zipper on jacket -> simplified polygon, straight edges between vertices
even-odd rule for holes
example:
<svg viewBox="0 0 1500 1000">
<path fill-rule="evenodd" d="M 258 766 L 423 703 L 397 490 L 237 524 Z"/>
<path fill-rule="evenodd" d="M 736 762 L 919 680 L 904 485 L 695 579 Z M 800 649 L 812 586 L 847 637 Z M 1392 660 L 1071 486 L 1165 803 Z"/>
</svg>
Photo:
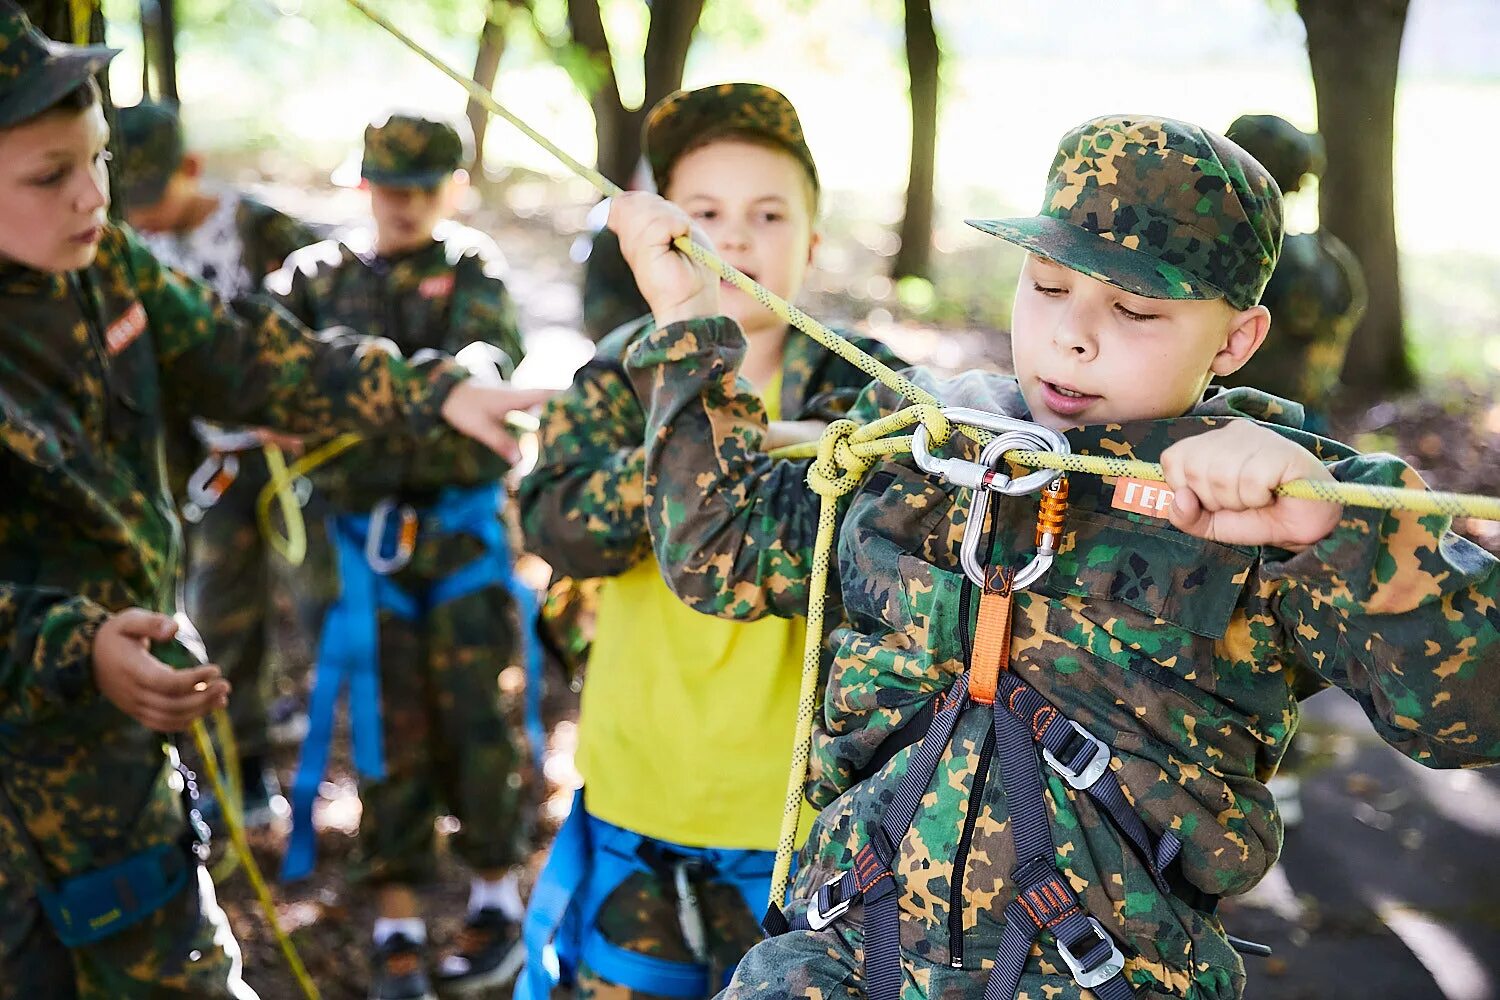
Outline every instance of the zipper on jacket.
<svg viewBox="0 0 1500 1000">
<path fill-rule="evenodd" d="M 114 404 L 114 390 L 102 318 L 91 281 L 85 286 L 86 276 L 81 272 L 73 272 L 68 277 L 68 284 L 83 319 L 87 338 L 95 356 L 103 389 L 102 412 L 102 437 L 106 445 L 110 441 L 111 409 Z"/>
<path fill-rule="evenodd" d="M 963 969 L 964 941 L 963 914 L 967 859 L 976 822 L 983 805 L 983 795 L 994 751 L 995 735 L 993 725 L 987 727 L 970 793 L 963 830 L 954 855 L 949 905 L 950 968 Z"/>
</svg>

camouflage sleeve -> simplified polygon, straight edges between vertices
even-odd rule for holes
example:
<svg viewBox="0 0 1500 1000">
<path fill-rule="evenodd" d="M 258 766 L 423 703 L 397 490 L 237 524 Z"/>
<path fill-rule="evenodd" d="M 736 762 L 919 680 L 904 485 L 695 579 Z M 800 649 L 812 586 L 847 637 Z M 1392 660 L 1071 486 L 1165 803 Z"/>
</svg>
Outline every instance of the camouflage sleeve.
<svg viewBox="0 0 1500 1000">
<path fill-rule="evenodd" d="M 520 515 L 528 549 L 547 561 L 557 574 L 582 579 L 619 575 L 651 552 L 645 517 L 645 476 L 644 415 L 623 369 L 616 363 L 594 362 L 581 369 L 569 390 L 550 401 L 542 414 L 537 465 L 520 486 Z"/>
<path fill-rule="evenodd" d="M 841 384 L 810 397 L 794 417 L 799 420 L 820 420 L 828 422 L 850 416 L 853 408 L 870 385 L 871 378 L 846 360 L 835 356 L 831 362 L 842 370 L 843 378 L 838 380 Z M 852 338 L 854 343 L 868 354 L 894 370 L 901 371 L 911 366 L 884 343 L 868 338 Z M 871 419 L 873 415 L 867 415 L 861 422 Z M 802 336 L 796 332 L 791 336 Z"/>
<path fill-rule="evenodd" d="M 1430 767 L 1472 766 L 1500 761 L 1500 561 L 1451 531 L 1449 518 L 1349 507 L 1332 534 L 1301 554 L 1263 564 L 1263 572 L 1280 590 L 1278 617 L 1293 653 L 1327 680 L 1351 693 L 1360 703 L 1383 739 L 1406 755 Z M 1417 472 L 1391 456 L 1352 457 L 1332 467 L 1338 480 L 1425 489 Z"/>
<path fill-rule="evenodd" d="M 127 236 L 132 278 L 150 321 L 168 394 L 191 402 L 194 415 L 226 423 L 262 425 L 294 433 L 314 435 L 346 431 L 378 435 L 401 428 L 422 435 L 439 426 L 441 402 L 464 373 L 449 360 L 436 360 L 420 365 L 407 365 L 363 338 L 318 339 L 270 300 L 247 296 L 232 314 L 206 287 L 185 279 L 159 264 L 133 237 Z"/>
<path fill-rule="evenodd" d="M 507 376 L 525 357 L 524 343 L 519 327 L 517 309 L 503 279 L 505 261 L 496 248 L 492 253 L 481 248 L 461 261 L 461 267 L 474 269 L 472 279 L 459 281 L 452 307 L 452 326 L 450 338 L 453 353 L 474 342 L 487 343 L 505 353 L 510 366 L 502 373 Z"/>
<path fill-rule="evenodd" d="M 749 621 L 771 614 L 787 617 L 804 615 L 820 506 L 818 499 L 805 485 L 807 461 L 773 461 L 761 450 L 767 422 L 761 401 L 737 373 L 746 347 L 742 333 L 732 319 L 719 317 L 669 325 L 650 334 L 631 351 L 626 364 L 639 397 L 649 403 L 646 439 L 647 517 L 655 552 L 667 582 L 683 601 L 703 613 Z"/>
<path fill-rule="evenodd" d="M 302 324 L 315 329 L 319 327 L 311 285 L 311 268 L 315 267 L 308 256 L 312 251 L 290 255 L 280 266 L 265 277 L 263 284 L 265 292 Z"/>
<path fill-rule="evenodd" d="M 7 724 L 34 723 L 78 707 L 99 693 L 93 679 L 92 652 L 94 637 L 109 614 L 105 608 L 85 598 L 54 589 L 0 581 L 0 696 L 0 728 Z"/>
</svg>

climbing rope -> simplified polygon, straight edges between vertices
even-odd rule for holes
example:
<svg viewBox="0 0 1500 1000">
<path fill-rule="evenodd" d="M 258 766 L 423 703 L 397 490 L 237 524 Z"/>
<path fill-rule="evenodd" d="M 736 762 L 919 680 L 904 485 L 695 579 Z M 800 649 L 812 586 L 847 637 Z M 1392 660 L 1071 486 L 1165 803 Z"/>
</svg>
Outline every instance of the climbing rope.
<svg viewBox="0 0 1500 1000">
<path fill-rule="evenodd" d="M 911 435 L 885 438 L 886 434 L 923 424 L 933 444 L 945 444 L 952 430 L 935 397 L 687 237 L 674 239 L 674 247 L 750 296 L 775 315 L 915 405 L 862 427 L 846 420 L 834 421 L 815 445 L 800 445 L 774 454 L 813 459 L 807 474 L 808 484 L 821 498 L 809 589 L 808 625 L 800 687 L 795 744 L 770 899 L 775 907 L 784 902 L 805 781 L 820 662 L 828 564 L 833 543 L 838 500 L 854 490 L 865 473 L 880 458 L 911 451 Z M 1302 479 L 1277 488 L 1279 495 L 1374 507 L 1500 520 L 1500 499 Z M 346 2 L 464 88 L 487 111 L 509 122 L 608 198 L 622 193 L 622 189 L 603 175 L 577 161 L 500 104 L 486 88 L 446 64 L 361 0 Z M 1103 475 L 1163 480 L 1159 465 L 1087 456 L 1059 455 L 1016 449 L 1006 452 L 1004 457 L 1021 465 Z M 986 445 L 994 436 L 982 429 L 959 423 L 960 431 Z"/>
</svg>

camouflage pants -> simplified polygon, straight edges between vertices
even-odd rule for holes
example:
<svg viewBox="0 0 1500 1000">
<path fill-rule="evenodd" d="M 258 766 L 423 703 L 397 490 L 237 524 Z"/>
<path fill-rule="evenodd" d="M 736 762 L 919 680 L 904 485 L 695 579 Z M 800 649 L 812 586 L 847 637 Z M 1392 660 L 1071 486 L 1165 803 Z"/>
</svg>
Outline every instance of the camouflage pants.
<svg viewBox="0 0 1500 1000">
<path fill-rule="evenodd" d="M 382 611 L 379 632 L 380 680 L 386 778 L 361 784 L 363 803 L 355 875 L 370 882 L 424 883 L 434 876 L 434 818 L 449 812 L 461 825 L 451 842 L 455 854 L 472 869 L 507 869 L 524 858 L 525 830 L 521 814 L 523 757 L 505 715 L 498 679 L 501 671 L 514 661 L 517 630 L 515 606 L 506 590 L 494 585 L 429 609 L 425 618 L 410 622 Z M 410 594 L 422 592 L 482 552 L 476 539 L 454 534 L 420 542 L 411 564 L 391 578 Z"/>
<path fill-rule="evenodd" d="M 632 875 L 607 898 L 595 918 L 599 932 L 612 944 L 640 954 L 671 961 L 688 963 L 696 961 L 681 930 L 675 888 L 670 882 L 653 874 L 637 873 Z M 698 888 L 710 967 L 714 970 L 730 970 L 762 936 L 756 917 L 750 911 L 738 889 L 724 883 L 710 882 Z M 586 965 L 579 970 L 576 993 L 580 1000 L 657 1000 L 657 996 L 607 982 Z"/>
<path fill-rule="evenodd" d="M 186 611 L 200 633 L 211 660 L 219 665 L 234 689 L 228 710 L 241 757 L 263 756 L 267 752 L 268 628 L 270 622 L 272 578 L 269 548 L 260 534 L 255 515 L 256 499 L 269 478 L 262 450 L 253 449 L 237 453 L 239 470 L 237 478 L 216 504 L 207 510 L 198 524 L 186 526 L 187 556 Z"/>
<path fill-rule="evenodd" d="M 4 889 L 4 873 L 0 871 L 0 1000 L 130 1000 L 136 998 L 199 1000 L 255 1000 L 256 994 L 242 981 L 240 950 L 222 910 L 217 905 L 211 878 L 201 865 L 187 887 L 163 908 L 142 923 L 89 946 L 70 950 L 55 936 L 35 897 Z"/>
</svg>

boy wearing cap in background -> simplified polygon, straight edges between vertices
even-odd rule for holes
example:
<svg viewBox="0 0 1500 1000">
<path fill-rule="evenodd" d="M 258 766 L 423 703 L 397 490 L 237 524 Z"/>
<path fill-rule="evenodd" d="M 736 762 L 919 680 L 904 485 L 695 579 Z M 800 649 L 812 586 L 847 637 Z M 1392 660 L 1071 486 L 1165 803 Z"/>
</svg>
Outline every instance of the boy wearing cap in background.
<svg viewBox="0 0 1500 1000">
<path fill-rule="evenodd" d="M 324 769 L 340 677 L 351 676 L 351 716 L 362 807 L 355 874 L 378 889 L 370 997 L 385 1000 L 429 996 L 432 981 L 426 967 L 427 931 L 415 890 L 435 877 L 435 818 L 450 813 L 462 824 L 452 841 L 454 853 L 474 871 L 466 926 L 454 952 L 443 956 L 435 978 L 446 993 L 482 989 L 507 980 L 521 960 L 517 942 L 522 907 L 513 871 L 524 849 L 519 748 L 503 711 L 498 675 L 515 660 L 521 638 L 506 530 L 499 513 L 507 464 L 476 448 L 414 448 L 377 459 L 355 450 L 312 478 L 335 512 L 329 523 L 341 584 L 339 598 L 325 616 L 306 742 L 292 796 L 294 830 L 283 875 L 298 878 L 313 867 L 311 808 Z M 317 329 L 341 324 L 383 339 L 404 357 L 461 351 L 465 362 L 508 374 L 524 353 L 499 249 L 485 234 L 448 220 L 465 182 L 466 143 L 453 124 L 396 113 L 366 127 L 361 172 L 371 198 L 374 230 L 300 249 L 267 286 L 296 317 Z M 383 741 L 384 759 L 362 750 Z"/>
<path fill-rule="evenodd" d="M 714 621 L 683 606 L 667 589 L 650 549 L 645 506 L 646 413 L 625 375 L 622 359 L 631 345 L 650 335 L 649 315 L 608 335 L 569 389 L 544 413 L 538 465 L 521 486 L 522 521 L 529 547 L 561 574 L 578 579 L 602 577 L 580 711 L 577 766 L 585 781 L 532 898 L 526 929 L 528 964 L 516 996 L 544 1000 L 554 980 L 541 957 L 551 936 L 580 996 L 708 996 L 718 991 L 747 948 L 761 937 L 756 920 L 765 898 L 784 794 L 805 622 L 778 620 L 749 624 Z M 798 294 L 817 242 L 818 177 L 795 111 L 784 96 L 768 87 L 741 82 L 676 93 L 659 102 L 646 119 L 643 144 L 659 190 L 690 215 L 732 263 L 789 299 Z M 731 290 L 724 305 L 748 333 L 745 404 L 769 415 L 784 440 L 807 440 L 847 411 L 866 376 L 810 339 L 791 337 L 785 324 L 747 295 Z M 879 357 L 894 360 L 881 345 L 865 342 Z"/>
<path fill-rule="evenodd" d="M 272 562 L 255 517 L 255 502 L 270 478 L 262 445 L 270 442 L 295 450 L 299 443 L 262 429 L 226 429 L 199 422 L 193 428 L 197 441 L 186 435 L 168 437 L 168 468 L 184 519 L 187 561 L 186 608 L 210 653 L 237 692 L 229 711 L 240 763 L 243 821 L 252 828 L 272 821 L 281 789 L 268 760 L 267 689 L 269 680 Z M 230 187 L 205 184 L 200 155 L 185 148 L 179 112 L 174 105 L 147 101 L 117 111 L 126 222 L 137 230 L 143 243 L 162 263 L 211 287 L 226 304 L 262 291 L 263 280 L 295 250 L 316 242 L 317 236 L 306 225 Z M 216 478 L 228 485 L 216 490 Z"/>
<path fill-rule="evenodd" d="M 542 394 L 466 384 L 461 368 L 440 357 L 412 367 L 354 341 L 324 343 L 268 305 L 236 317 L 209 290 L 161 266 L 128 230 L 108 223 L 104 151 L 108 130 L 92 78 L 117 50 L 53 43 L 36 31 L 10 0 L 0 2 L 0 362 L 0 479 L 7 493 L 0 523 L 0 996 L 35 998 L 254 997 L 240 976 L 238 949 L 199 858 L 164 738 L 226 702 L 230 690 L 215 665 L 199 665 L 172 639 L 180 532 L 165 482 L 163 429 L 194 415 L 235 424 L 264 424 L 298 434 L 358 433 L 373 437 L 426 434 L 443 422 L 514 454 L 502 421 L 506 410 L 538 401 Z"/>
<path fill-rule="evenodd" d="M 1328 407 L 1340 388 L 1340 376 L 1353 332 L 1362 318 L 1368 301 L 1363 271 L 1352 251 L 1338 238 L 1321 227 L 1313 232 L 1287 234 L 1279 259 L 1261 299 L 1274 319 L 1274 333 L 1244 367 L 1221 381 L 1228 386 L 1251 386 L 1305 404 L 1309 429 L 1326 432 Z M 1308 177 L 1320 177 L 1325 163 L 1321 137 L 1306 133 L 1275 115 L 1245 115 L 1235 120 L 1225 134 L 1263 164 L 1286 197 L 1300 191 Z"/>
<path fill-rule="evenodd" d="M 943 402 L 1026 420 L 1029 434 L 1075 453 L 1162 462 L 1172 500 L 1140 503 L 1146 483 L 1073 474 L 1062 527 L 1050 529 L 1030 494 L 990 497 L 989 555 L 971 577 L 960 569 L 960 550 L 971 491 L 903 459 L 880 462 L 863 477 L 838 527 L 837 586 L 847 627 L 836 630 L 822 716 L 815 721 L 808 799 L 823 808 L 802 854 L 787 932 L 753 948 L 724 997 L 1099 997 L 1164 996 L 1226 1000 L 1243 995 L 1245 967 L 1213 913 L 1218 897 L 1249 890 L 1277 859 L 1283 830 L 1265 781 L 1276 772 L 1305 696 L 1334 684 L 1354 695 L 1386 741 L 1429 767 L 1480 766 L 1500 757 L 1500 565 L 1449 529 L 1449 519 L 1278 497 L 1275 486 L 1298 478 L 1421 487 L 1417 474 L 1392 456 L 1366 456 L 1300 430 L 1301 407 L 1248 389 L 1213 391 L 1210 380 L 1237 370 L 1265 340 L 1271 317 L 1258 300 L 1281 247 L 1281 196 L 1269 174 L 1234 143 L 1183 121 L 1108 116 L 1073 129 L 1060 142 L 1040 216 L 974 224 L 1028 250 L 1013 307 L 1013 375 L 911 376 Z M 738 619 L 805 614 L 819 501 L 800 488 L 809 466 L 763 455 L 764 419 L 737 375 L 747 351 L 737 323 L 720 314 L 718 278 L 671 248 L 692 220 L 658 198 L 635 193 L 614 199 L 612 222 L 658 325 L 625 362 L 649 410 L 647 518 L 667 581 L 694 608 Z M 850 416 L 861 423 L 902 407 L 893 391 L 875 385 Z M 1024 588 L 1015 580 L 1045 535 L 1057 543 L 1051 568 Z M 978 450 L 955 432 L 946 450 L 972 460 Z"/>
</svg>

